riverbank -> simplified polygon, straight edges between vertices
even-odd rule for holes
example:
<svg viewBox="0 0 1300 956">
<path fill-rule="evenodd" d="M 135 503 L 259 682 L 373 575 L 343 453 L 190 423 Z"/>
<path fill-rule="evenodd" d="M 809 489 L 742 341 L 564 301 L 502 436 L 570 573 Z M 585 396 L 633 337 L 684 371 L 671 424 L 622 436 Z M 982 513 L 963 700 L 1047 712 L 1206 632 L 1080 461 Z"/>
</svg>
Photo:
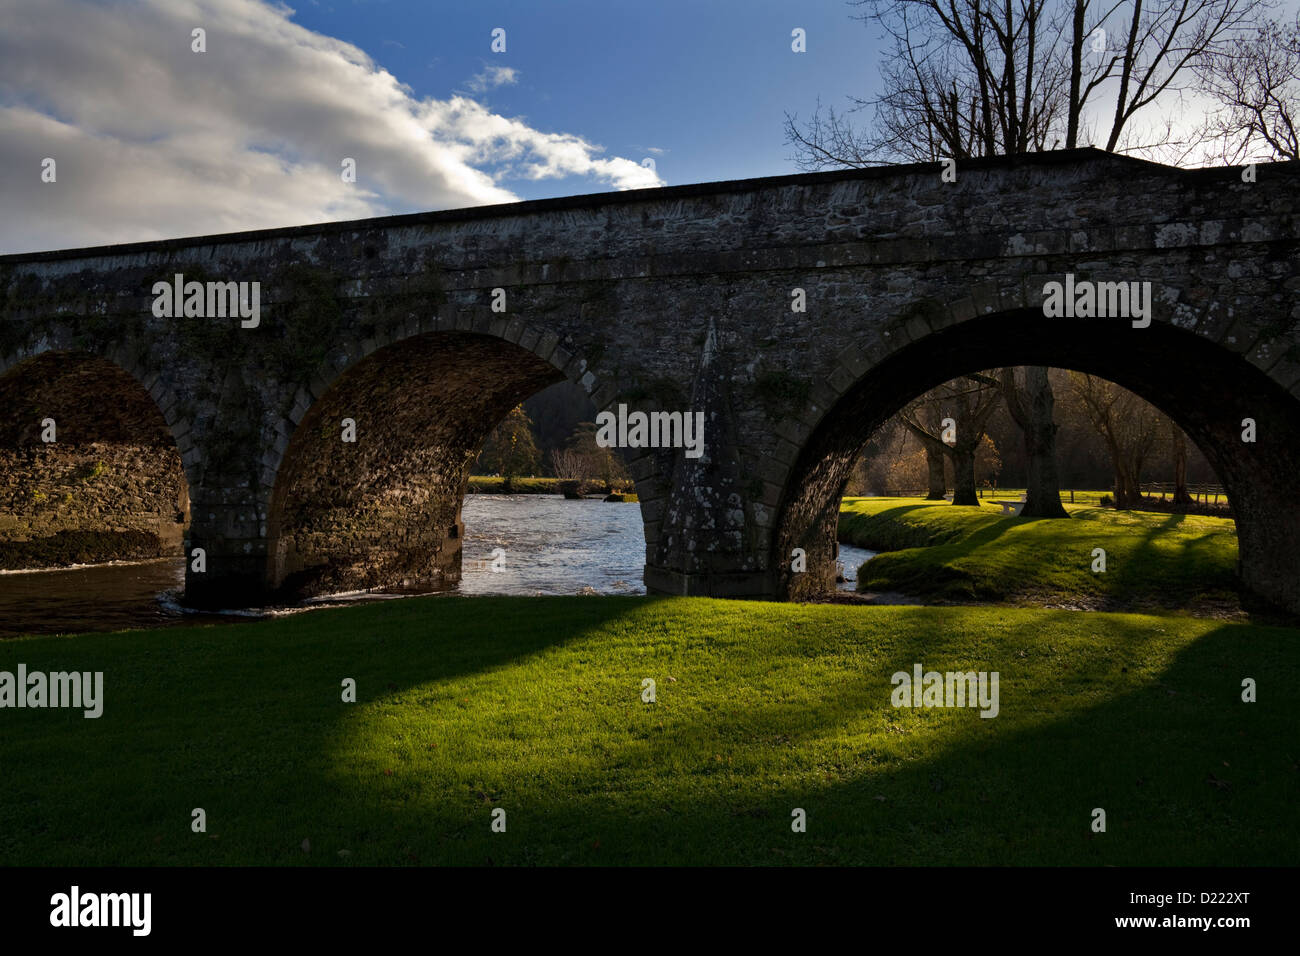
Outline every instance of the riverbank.
<svg viewBox="0 0 1300 956">
<path fill-rule="evenodd" d="M 842 542 L 883 552 L 859 569 L 858 590 L 900 592 L 933 601 L 999 603 L 1091 610 L 1182 610 L 1205 616 L 1236 616 L 1242 614 L 1236 574 L 1237 548 L 1234 522 L 1224 518 L 1123 511 L 1066 503 L 1071 519 L 1039 520 L 1000 515 L 989 507 L 964 508 L 912 498 L 845 498 L 840 509 L 839 537 Z M 1101 567 L 1097 549 L 1104 550 L 1104 572 Z"/>
<path fill-rule="evenodd" d="M 513 478 L 508 480 L 498 476 L 472 476 L 468 479 L 466 494 L 556 495 L 562 494 L 561 479 L 546 477 Z M 616 485 L 616 494 L 620 495 L 622 501 L 638 501 L 638 497 L 630 484 L 626 485 Z M 605 498 L 606 492 L 597 489 L 593 482 L 583 496 Z"/>
<path fill-rule="evenodd" d="M 0 644 L 0 669 L 103 671 L 103 717 L 38 709 L 6 710 L 0 760 L 0 844 L 9 865 L 532 865 L 788 864 L 1285 865 L 1300 834 L 1292 731 L 1300 720 L 1300 700 L 1283 693 L 1242 705 L 1240 675 L 1256 675 L 1283 689 L 1300 681 L 1300 631 L 1186 618 L 1011 609 L 851 607 L 685 598 L 444 598 L 403 600 L 225 627 L 23 639 Z M 894 708 L 892 674 L 924 669 L 999 672 L 1000 696 L 997 719 L 982 719 L 977 709 Z M 1093 807 L 1109 813 L 1106 836 L 1089 832 Z M 807 812 L 807 833 L 790 830 L 795 807 Z M 495 807 L 506 811 L 506 834 L 489 829 Z M 190 830 L 195 807 L 206 810 L 206 833 Z M 356 681 L 356 704 L 341 700 L 343 680 Z M 643 703 L 646 677 L 655 680 L 655 702 Z"/>
<path fill-rule="evenodd" d="M 607 503 L 599 499 L 565 500 L 556 495 L 467 495 L 462 510 L 464 528 L 461 581 L 431 590 L 472 595 L 521 595 L 642 594 L 645 550 L 640 508 L 637 503 Z M 155 561 L 101 563 L 69 568 L 0 571 L 0 641 L 24 633 L 69 633 L 163 626 L 175 623 L 192 623 L 199 615 L 181 610 L 186 561 L 179 556 Z M 293 613 L 331 603 L 397 599 L 397 595 L 380 591 L 323 595 L 296 607 L 277 607 L 274 613 Z M 263 614 L 269 609 L 229 607 L 221 616 Z"/>
</svg>

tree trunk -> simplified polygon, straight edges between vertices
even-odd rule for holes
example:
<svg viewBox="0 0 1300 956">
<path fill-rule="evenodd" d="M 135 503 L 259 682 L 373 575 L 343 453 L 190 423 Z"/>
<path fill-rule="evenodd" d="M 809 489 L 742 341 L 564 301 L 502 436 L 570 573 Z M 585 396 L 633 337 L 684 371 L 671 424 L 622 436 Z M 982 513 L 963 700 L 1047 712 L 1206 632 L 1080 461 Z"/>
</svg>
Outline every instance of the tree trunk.
<svg viewBox="0 0 1300 956">
<path fill-rule="evenodd" d="M 929 490 L 926 500 L 944 500 L 946 492 L 945 459 L 943 451 L 929 443 L 925 443 L 925 450 L 928 472 L 928 482 Z"/>
<path fill-rule="evenodd" d="M 1134 510 L 1140 508 L 1142 501 L 1138 477 L 1127 463 L 1117 459 L 1115 463 L 1116 472 L 1115 479 L 1115 492 L 1116 508 L 1123 510 Z"/>
<path fill-rule="evenodd" d="M 944 461 L 949 448 L 937 437 L 927 432 L 925 428 L 908 419 L 907 415 L 900 413 L 900 419 L 905 427 L 922 445 L 926 454 L 929 490 L 926 500 L 943 500 L 946 492 L 946 483 L 944 471 Z M 937 416 L 931 415 L 935 419 L 934 426 L 937 430 Z"/>
<path fill-rule="evenodd" d="M 1054 398 L 1046 367 L 1026 367 L 1023 399 L 1011 393 L 1006 396 L 1013 419 L 1020 426 L 1027 455 L 1027 483 L 1026 500 L 1020 512 L 1021 517 L 1054 518 L 1069 518 L 1061 503 L 1056 458 L 1056 436 L 1058 428 L 1054 421 Z M 1008 385 L 1010 369 L 1003 374 L 1004 386 Z M 1014 391 L 1014 380 L 1010 379 L 1009 387 L 1003 392 Z"/>
<path fill-rule="evenodd" d="M 1185 435 L 1177 425 L 1171 421 L 1170 425 L 1171 431 L 1175 489 L 1173 499 L 1175 505 L 1189 505 L 1194 502 L 1187 489 L 1187 464 L 1188 458 Z"/>
<path fill-rule="evenodd" d="M 975 478 L 975 449 L 964 443 L 959 443 L 959 445 L 950 449 L 950 456 L 953 464 L 954 478 L 954 490 L 953 505 L 979 507 L 979 503 Z"/>
</svg>

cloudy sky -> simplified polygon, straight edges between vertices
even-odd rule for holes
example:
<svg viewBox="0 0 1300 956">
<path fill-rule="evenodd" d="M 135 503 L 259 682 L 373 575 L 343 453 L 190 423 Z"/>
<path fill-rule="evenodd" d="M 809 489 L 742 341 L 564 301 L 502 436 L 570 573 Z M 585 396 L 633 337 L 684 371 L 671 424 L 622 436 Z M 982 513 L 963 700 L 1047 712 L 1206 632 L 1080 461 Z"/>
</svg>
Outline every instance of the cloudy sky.
<svg viewBox="0 0 1300 956">
<path fill-rule="evenodd" d="M 839 0 L 295 0 L 295 7 L 255 0 L 0 0 L 0 254 L 173 237 L 642 187 L 797 172 L 781 128 L 786 112 L 807 116 L 819 100 L 842 108 L 849 93 L 869 97 L 879 89 L 879 28 L 850 19 L 861 10 Z M 793 27 L 807 30 L 807 53 L 791 53 Z M 356 183 L 344 183 L 340 166 L 347 157 L 356 161 Z M 55 183 L 40 181 L 44 159 L 55 159 Z M 491 50 L 497 27 L 505 29 L 505 52 Z M 206 52 L 193 51 L 195 28 L 204 29 Z"/>
<path fill-rule="evenodd" d="M 850 21 L 845 4 L 831 1 L 810 14 L 789 3 L 556 2 L 299 0 L 295 8 L 253 0 L 0 0 L 0 252 L 16 252 L 210 233 L 793 171 L 780 129 L 784 111 L 812 105 L 820 88 L 857 89 L 874 80 L 860 60 L 865 28 Z M 801 59 L 789 52 L 791 26 L 808 29 L 810 53 Z M 55 183 L 42 183 L 39 173 L 46 157 L 55 159 Z M 356 160 L 356 183 L 342 182 L 343 159 Z M 504 53 L 491 51 L 496 27 L 506 29 Z M 203 28 L 207 52 L 194 52 L 192 30 Z"/>
</svg>

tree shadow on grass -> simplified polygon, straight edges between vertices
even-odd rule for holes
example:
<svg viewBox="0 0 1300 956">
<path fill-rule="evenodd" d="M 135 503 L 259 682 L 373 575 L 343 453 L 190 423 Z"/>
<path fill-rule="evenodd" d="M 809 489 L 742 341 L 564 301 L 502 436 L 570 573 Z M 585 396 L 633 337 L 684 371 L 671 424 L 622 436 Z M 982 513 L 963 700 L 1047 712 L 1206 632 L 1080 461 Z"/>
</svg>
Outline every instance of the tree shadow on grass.
<svg viewBox="0 0 1300 956">
<path fill-rule="evenodd" d="M 863 712 L 879 711 L 905 734 L 925 735 L 926 727 L 947 727 L 940 745 L 911 757 L 851 735 L 835 756 L 814 760 L 803 786 L 768 786 L 760 775 L 725 774 L 726 767 L 696 766 L 700 780 L 716 780 L 635 819 L 601 792 L 563 794 L 527 815 L 529 835 L 565 833 L 572 849 L 563 862 L 622 863 L 957 865 L 1274 865 L 1295 863 L 1290 849 L 1300 832 L 1292 808 L 1300 790 L 1299 749 L 1288 735 L 1300 714 L 1292 697 L 1279 693 L 1266 708 L 1240 701 L 1240 676 L 1268 672 L 1270 685 L 1289 688 L 1298 677 L 1295 631 L 1262 636 L 1237 625 L 1216 628 L 1185 648 L 1149 682 L 1125 682 L 1125 668 L 1142 659 L 1144 641 L 1135 642 L 1127 665 L 1117 658 L 1109 672 L 1090 679 L 1124 686 L 1114 694 L 1097 687 L 1097 703 L 1061 705 L 1052 683 L 1025 679 L 1015 659 L 987 662 L 1002 673 L 1000 717 L 984 720 L 974 711 L 892 711 L 881 671 L 855 692 L 811 705 L 761 704 L 746 711 L 745 728 L 756 736 L 777 740 L 794 725 L 802 730 L 788 742 L 792 757 L 817 737 L 831 737 Z M 668 755 L 645 742 L 630 742 L 617 758 L 625 765 L 655 765 Z M 934 655 L 899 648 L 883 670 L 910 670 L 911 660 L 943 669 Z M 488 837 L 466 838 L 496 860 L 529 861 L 524 837 L 517 857 L 498 856 Z M 791 832 L 791 813 L 804 808 L 810 821 L 805 835 Z M 1106 810 L 1106 833 L 1091 830 L 1095 808 Z M 1019 637 L 1031 646 L 1037 634 L 1030 626 Z M 714 729 L 705 723 L 691 728 L 700 734 Z M 1088 681 L 1062 673 L 1062 681 Z"/>
<path fill-rule="evenodd" d="M 24 718 L 7 756 L 35 772 L 6 775 L 0 859 L 9 862 L 255 864 L 776 864 L 1283 864 L 1297 837 L 1296 701 L 1285 690 L 1300 680 L 1300 632 L 1211 625 L 1189 644 L 1171 644 L 1161 618 L 1006 612 L 971 633 L 942 609 L 801 607 L 783 620 L 788 640 L 757 644 L 746 629 L 774 606 L 748 602 L 695 602 L 708 614 L 661 615 L 655 598 L 503 599 L 396 601 L 361 632 L 347 611 L 304 616 L 285 627 L 233 629 L 167 644 L 145 633 L 78 647 L 76 663 L 101 655 L 110 692 L 103 722 L 75 720 L 76 735 L 42 736 L 42 721 Z M 985 720 L 974 710 L 894 709 L 889 676 L 916 663 L 938 670 L 997 670 L 1001 675 L 999 717 Z M 22 654 L 30 667 L 66 662 L 66 643 L 32 641 Z M 1240 703 L 1240 680 L 1261 680 L 1261 704 Z M 641 679 L 652 672 L 660 678 L 656 704 L 641 703 Z M 355 677 L 361 705 L 340 704 L 339 680 Z M 199 805 L 208 812 L 208 834 L 189 832 L 189 810 Z M 507 833 L 490 831 L 492 809 L 508 811 Z M 1107 833 L 1089 830 L 1095 806 L 1107 810 Z M 808 832 L 791 832 L 793 809 L 807 810 Z M 115 728 L 109 707 L 138 718 Z M 422 757 L 436 747 L 454 756 L 438 763 Z"/>
<path fill-rule="evenodd" d="M 1121 601 L 1130 600 L 1136 596 L 1159 595 L 1161 607 L 1177 608 L 1189 598 L 1205 588 L 1206 582 L 1194 577 L 1185 576 L 1188 542 L 1183 542 L 1181 548 L 1184 560 L 1180 561 L 1171 554 L 1161 554 L 1156 542 L 1183 522 L 1186 516 L 1175 513 L 1157 522 L 1141 533 L 1136 544 L 1121 561 L 1108 563 L 1107 572 L 1118 578 L 1113 585 L 1113 594 Z M 1185 573 L 1174 575 L 1162 574 L 1171 564 L 1179 567 Z M 1235 572 L 1228 586 L 1236 589 L 1239 585 Z M 1152 578 L 1160 578 L 1164 586 L 1157 588 L 1152 585 Z"/>
<path fill-rule="evenodd" d="M 953 565 L 957 562 L 990 545 L 1020 523 L 1018 519 L 1007 517 L 958 539 L 917 548 L 888 552 L 889 560 L 870 566 L 880 558 L 873 558 L 858 569 L 859 590 L 888 589 L 909 593 L 916 590 L 945 597 L 951 597 L 944 585 L 969 588 L 972 576 Z M 916 563 L 910 560 L 914 555 Z"/>
<path fill-rule="evenodd" d="M 1168 537 L 1186 518 L 1185 514 L 1162 516 L 1158 521 L 1124 526 L 1105 525 L 1108 534 L 1098 535 L 1092 543 L 1105 546 L 1109 552 L 1105 577 L 1091 581 L 1086 573 L 1061 590 L 1049 584 L 1020 593 L 1006 584 L 1024 572 L 1033 580 L 1038 571 L 1024 565 L 1034 541 L 1013 543 L 1004 551 L 995 543 L 1006 532 L 1050 519 L 999 518 L 997 522 L 956 540 L 898 552 L 886 560 L 873 559 L 872 567 L 858 573 L 861 586 L 933 595 L 964 602 L 1013 600 L 1029 595 L 1034 599 L 1096 602 L 1103 609 L 1111 611 L 1162 609 L 1179 610 L 1207 593 L 1221 596 L 1223 591 L 1240 592 L 1236 571 L 1226 567 L 1209 546 L 1223 537 L 1212 532 L 1193 539 L 1201 548 L 1200 552 L 1191 547 L 1192 543 Z M 1067 541 L 1089 548 L 1087 523 L 1072 523 L 1061 528 L 1063 536 L 1043 547 L 1040 561 L 1053 557 L 1063 570 L 1069 570 L 1069 551 L 1060 546 Z M 1002 569 L 995 575 L 972 573 L 970 561 L 980 559 L 984 568 Z M 1086 550 L 1079 553 L 1074 571 L 1085 570 L 1091 558 Z M 1113 536 L 1118 530 L 1124 537 L 1122 550 Z M 1086 596 L 1076 599 L 1074 590 Z"/>
<path fill-rule="evenodd" d="M 547 599 L 430 597 L 297 614 L 271 621 L 184 629 L 23 638 L 0 643 L 0 670 L 14 671 L 20 661 L 32 671 L 74 670 L 104 673 L 103 716 L 89 720 L 75 710 L 8 710 L 0 739 L 0 766 L 23 769 L 0 774 L 0 863 L 40 864 L 72 848 L 72 861 L 122 862 L 96 857 L 106 819 L 144 826 L 138 836 L 141 863 L 198 862 L 223 858 L 221 839 L 231 840 L 231 819 L 268 818 L 299 792 L 321 784 L 311 765 L 333 734 L 346 731 L 351 712 L 343 701 L 343 680 L 355 680 L 357 700 L 363 702 L 417 683 L 461 680 L 541 655 L 656 599 L 615 597 L 574 599 L 562 612 L 563 627 L 553 626 Z M 197 806 L 208 812 L 213 843 L 188 839 L 190 812 Z"/>
</svg>

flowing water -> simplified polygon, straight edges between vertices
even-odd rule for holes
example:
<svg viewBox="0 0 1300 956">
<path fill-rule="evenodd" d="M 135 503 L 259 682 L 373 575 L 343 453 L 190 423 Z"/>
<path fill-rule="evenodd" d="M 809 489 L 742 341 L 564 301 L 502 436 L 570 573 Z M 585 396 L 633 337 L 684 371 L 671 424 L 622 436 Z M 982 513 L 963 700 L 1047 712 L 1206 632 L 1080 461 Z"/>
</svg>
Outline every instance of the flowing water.
<svg viewBox="0 0 1300 956">
<path fill-rule="evenodd" d="M 464 502 L 463 579 L 453 590 L 466 595 L 645 594 L 642 578 L 645 548 L 639 504 L 533 495 L 470 495 Z M 230 615 L 184 613 L 176 601 L 184 582 L 184 558 L 176 557 L 143 562 L 126 562 L 33 572 L 0 572 L 0 638 L 21 634 L 101 631 L 230 620 Z M 858 566 L 874 553 L 841 544 L 839 558 L 848 580 L 840 586 L 851 590 Z M 376 595 L 348 595 L 353 600 L 374 599 Z M 316 599 L 312 604 L 331 603 L 332 599 Z"/>
<path fill-rule="evenodd" d="M 26 633 L 59 633 L 155 627 L 197 620 L 200 615 L 182 615 L 168 598 L 169 592 L 177 592 L 183 587 L 185 562 L 183 556 L 139 562 L 117 562 L 60 569 L 18 572 L 0 571 L 0 638 Z"/>
</svg>

